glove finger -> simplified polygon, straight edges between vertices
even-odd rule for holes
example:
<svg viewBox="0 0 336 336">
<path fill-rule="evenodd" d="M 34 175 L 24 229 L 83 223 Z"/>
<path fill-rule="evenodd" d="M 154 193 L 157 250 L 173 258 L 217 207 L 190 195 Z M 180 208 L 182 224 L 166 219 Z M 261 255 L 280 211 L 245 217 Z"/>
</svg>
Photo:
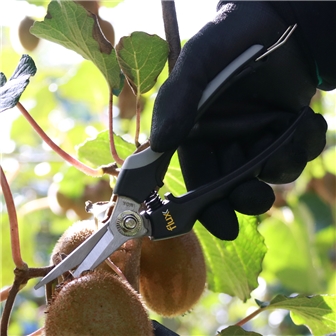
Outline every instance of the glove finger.
<svg viewBox="0 0 336 336">
<path fill-rule="evenodd" d="M 208 23 L 204 28 L 186 43 L 169 77 L 159 90 L 154 106 L 151 133 L 151 146 L 154 151 L 161 152 L 176 148 L 180 145 L 189 133 L 194 123 L 200 98 L 207 84 L 223 69 L 252 45 L 259 44 L 266 46 L 273 44 L 287 27 L 266 3 L 256 2 L 252 4 L 248 2 L 242 2 L 223 7 L 213 22 Z"/>
<path fill-rule="evenodd" d="M 273 191 L 271 187 L 267 184 L 255 178 L 241 184 L 232 191 L 229 197 L 229 201 L 234 209 L 239 212 L 248 215 L 258 215 L 263 213 L 269 210 L 272 206 L 275 200 L 275 196 Z"/>
<path fill-rule="evenodd" d="M 181 167 L 185 181 L 188 190 L 193 190 L 200 186 L 220 178 L 220 169 L 217 156 L 213 146 L 205 142 L 193 142 L 185 142 L 179 149 L 178 151 Z M 208 231 L 218 238 L 224 240 L 232 240 L 236 238 L 239 230 L 237 218 L 232 207 L 226 199 L 223 199 L 206 208 L 199 217 L 200 221 Z"/>
<path fill-rule="evenodd" d="M 274 184 L 280 184 L 293 182 L 295 180 L 300 176 L 308 161 L 312 160 L 320 154 L 325 146 L 326 138 L 327 125 L 324 119 L 320 114 L 316 114 L 308 107 L 306 107 L 306 114 L 298 126 L 291 142 L 283 146 L 267 160 L 260 173 L 259 178 L 266 182 Z M 256 151 L 260 150 L 260 148 L 253 150 Z"/>
<path fill-rule="evenodd" d="M 275 184 L 283 184 L 292 182 L 298 178 L 307 164 L 307 153 L 302 147 L 295 144 L 288 144 L 283 146 L 274 154 L 267 160 L 262 169 L 259 175 L 260 179 L 268 183 Z"/>
<path fill-rule="evenodd" d="M 297 145 L 305 149 L 307 153 L 307 160 L 310 161 L 314 159 L 321 153 L 324 148 L 326 144 L 326 140 L 327 124 L 323 116 L 319 114 L 315 114 L 313 110 L 309 107 L 306 107 L 306 114 L 304 118 L 297 128 L 293 138 L 293 142 Z"/>
<path fill-rule="evenodd" d="M 224 199 L 217 202 L 208 207 L 204 210 L 199 218 L 200 221 L 207 230 L 212 234 L 218 238 L 222 240 L 233 240 L 237 238 L 239 231 L 239 227 L 238 220 L 233 208 L 228 200 Z"/>
</svg>

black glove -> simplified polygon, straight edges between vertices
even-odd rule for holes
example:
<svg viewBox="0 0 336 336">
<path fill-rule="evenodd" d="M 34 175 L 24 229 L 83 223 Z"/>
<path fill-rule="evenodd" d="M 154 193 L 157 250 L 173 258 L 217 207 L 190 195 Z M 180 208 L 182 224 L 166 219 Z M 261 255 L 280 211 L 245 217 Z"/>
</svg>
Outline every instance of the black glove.
<svg viewBox="0 0 336 336">
<path fill-rule="evenodd" d="M 322 116 L 313 112 L 308 106 L 317 84 L 313 60 L 298 50 L 295 31 L 286 43 L 261 60 L 263 64 L 254 71 L 236 82 L 223 93 L 195 126 L 194 124 L 198 103 L 205 88 L 212 79 L 233 60 L 252 45 L 259 44 L 268 47 L 275 43 L 288 27 L 266 2 L 238 2 L 223 6 L 218 13 L 217 17 L 186 43 L 172 73 L 159 91 L 154 108 L 151 135 L 151 146 L 154 151 L 161 152 L 179 147 L 179 155 L 181 166 L 187 189 L 191 190 L 226 175 L 237 168 L 267 147 L 289 127 L 303 109 L 309 109 L 298 127 L 292 140 L 284 146 L 268 159 L 257 178 L 245 182 L 234 189 L 228 198 L 221 200 L 207 208 L 201 215 L 199 219 L 209 231 L 220 239 L 231 240 L 236 238 L 239 230 L 238 223 L 234 210 L 249 215 L 255 215 L 263 213 L 271 207 L 274 201 L 274 193 L 270 186 L 262 181 L 269 183 L 289 183 L 296 179 L 301 173 L 307 162 L 318 156 L 325 146 L 326 123 Z"/>
</svg>

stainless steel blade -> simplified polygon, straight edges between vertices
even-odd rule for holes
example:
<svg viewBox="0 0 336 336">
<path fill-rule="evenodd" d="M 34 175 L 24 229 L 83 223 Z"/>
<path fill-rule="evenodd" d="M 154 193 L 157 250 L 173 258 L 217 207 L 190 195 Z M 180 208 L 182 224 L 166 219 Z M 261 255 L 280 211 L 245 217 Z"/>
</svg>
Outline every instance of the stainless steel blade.
<svg viewBox="0 0 336 336">
<path fill-rule="evenodd" d="M 37 289 L 60 276 L 65 272 L 70 270 L 74 268 L 83 262 L 83 261 L 104 235 L 105 235 L 108 230 L 108 224 L 103 225 L 97 232 L 90 237 L 80 245 L 59 264 L 42 279 L 34 288 Z"/>
<path fill-rule="evenodd" d="M 79 266 L 73 274 L 75 278 L 80 276 L 84 271 L 93 270 L 106 259 L 123 244 L 127 241 L 133 237 L 124 236 L 117 232 L 115 237 L 108 228 L 106 232 L 97 244 L 87 256 L 83 262 Z"/>
</svg>

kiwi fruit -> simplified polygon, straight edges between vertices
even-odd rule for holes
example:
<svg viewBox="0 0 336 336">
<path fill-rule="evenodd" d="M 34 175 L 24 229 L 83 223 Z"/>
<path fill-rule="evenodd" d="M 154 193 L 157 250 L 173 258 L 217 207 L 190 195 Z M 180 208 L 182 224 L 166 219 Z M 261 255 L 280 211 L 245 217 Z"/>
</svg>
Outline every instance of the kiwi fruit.
<svg viewBox="0 0 336 336">
<path fill-rule="evenodd" d="M 69 227 L 62 235 L 54 247 L 51 256 L 50 260 L 53 265 L 59 263 L 59 255 L 68 255 L 82 243 L 92 235 L 97 229 L 96 224 L 94 220 L 84 220 L 76 222 Z M 97 267 L 97 269 L 104 270 L 108 272 L 112 272 L 111 268 L 105 263 L 103 263 Z"/>
<path fill-rule="evenodd" d="M 136 97 L 127 81 L 126 80 L 123 88 L 118 97 L 119 118 L 123 119 L 131 119 L 135 116 L 136 112 Z"/>
<path fill-rule="evenodd" d="M 148 336 L 153 335 L 153 328 L 150 320 L 137 292 L 126 282 L 122 281 L 119 277 L 100 271 L 94 271 L 65 284 L 55 295 L 47 310 L 45 325 L 45 336 L 100 335 L 113 335 L 120 336 L 127 335 Z"/>
<path fill-rule="evenodd" d="M 59 186 L 55 183 L 51 184 L 48 191 L 48 197 L 49 205 L 51 209 L 54 213 L 58 215 L 62 215 L 66 214 L 70 210 L 74 213 L 78 219 L 84 220 L 88 219 L 93 216 L 85 210 L 85 202 L 89 200 L 93 203 L 101 201 L 109 200 L 111 198 L 112 190 L 108 181 L 102 179 L 93 184 L 89 184 L 85 186 L 83 193 L 80 197 L 76 198 L 71 198 L 65 194 L 61 192 Z"/>
<path fill-rule="evenodd" d="M 142 240 L 140 239 L 134 239 L 128 241 L 110 256 L 110 258 L 113 262 L 121 271 L 127 280 L 135 290 L 139 290 L 139 276 L 141 244 Z M 58 264 L 60 261 L 59 255 L 68 255 L 82 243 L 92 235 L 97 229 L 96 224 L 94 220 L 82 220 L 74 223 L 64 232 L 56 244 L 52 252 L 50 260 L 52 264 Z M 113 273 L 115 273 L 107 263 L 103 262 L 95 269 Z"/>
<path fill-rule="evenodd" d="M 147 238 L 143 239 L 142 246 L 140 264 L 140 292 L 145 302 L 147 307 L 162 316 L 171 317 L 180 315 L 185 313 L 195 305 L 201 296 L 205 288 L 206 278 L 206 267 L 203 252 L 195 233 L 192 231 L 187 234 L 171 239 L 156 241 L 152 241 Z"/>
<path fill-rule="evenodd" d="M 115 40 L 115 34 L 114 29 L 111 23 L 107 21 L 102 19 L 103 18 L 98 17 L 98 21 L 101 29 L 106 39 L 110 42 L 112 46 L 114 46 Z"/>
<path fill-rule="evenodd" d="M 30 33 L 30 27 L 33 25 L 34 21 L 33 19 L 29 17 L 25 17 L 20 23 L 18 29 L 18 34 L 20 42 L 24 49 L 31 52 L 31 51 L 35 50 L 37 46 L 39 43 L 40 39 L 34 35 Z"/>
<path fill-rule="evenodd" d="M 99 16 L 99 8 L 100 6 L 99 1 L 95 1 L 89 0 L 88 1 L 82 0 L 76 0 L 75 2 L 79 4 L 85 8 L 88 11 L 96 15 L 98 19 L 99 24 L 102 31 L 107 40 L 114 46 L 115 40 L 115 36 L 114 29 L 111 23 L 103 19 Z"/>
<path fill-rule="evenodd" d="M 96 15 L 98 15 L 99 7 L 99 2 L 94 0 L 76 0 L 75 2 L 79 4 L 85 8 L 87 10 Z"/>
</svg>

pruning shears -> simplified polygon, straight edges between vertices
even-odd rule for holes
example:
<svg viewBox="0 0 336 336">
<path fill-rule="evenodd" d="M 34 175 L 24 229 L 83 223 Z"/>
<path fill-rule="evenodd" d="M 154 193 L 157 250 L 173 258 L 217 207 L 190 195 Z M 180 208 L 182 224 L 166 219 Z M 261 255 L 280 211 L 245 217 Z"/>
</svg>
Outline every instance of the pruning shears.
<svg viewBox="0 0 336 336">
<path fill-rule="evenodd" d="M 122 167 L 114 189 L 114 195 L 118 196 L 112 213 L 108 219 L 104 221 L 104 225 L 63 260 L 44 277 L 34 288 L 38 288 L 55 279 L 69 270 L 73 270 L 72 275 L 77 278 L 85 271 L 93 270 L 128 240 L 148 236 L 153 240 L 170 238 L 185 234 L 191 230 L 198 217 L 206 207 L 217 200 L 227 196 L 241 182 L 257 176 L 265 160 L 269 157 L 291 138 L 303 115 L 302 112 L 287 130 L 265 150 L 235 171 L 226 176 L 181 196 L 176 197 L 169 193 L 165 195 L 165 200 L 161 199 L 156 190 L 163 186 L 163 179 L 174 151 L 159 153 L 152 151 L 150 147 L 141 152 L 129 156 L 125 161 Z M 208 84 L 198 105 L 198 112 L 195 123 L 222 91 L 235 81 L 253 70 L 260 64 L 259 60 L 284 43 L 295 29 L 296 25 L 289 27 L 277 42 L 272 46 L 268 48 L 258 44 L 253 45 L 235 59 L 225 68 Z"/>
</svg>

